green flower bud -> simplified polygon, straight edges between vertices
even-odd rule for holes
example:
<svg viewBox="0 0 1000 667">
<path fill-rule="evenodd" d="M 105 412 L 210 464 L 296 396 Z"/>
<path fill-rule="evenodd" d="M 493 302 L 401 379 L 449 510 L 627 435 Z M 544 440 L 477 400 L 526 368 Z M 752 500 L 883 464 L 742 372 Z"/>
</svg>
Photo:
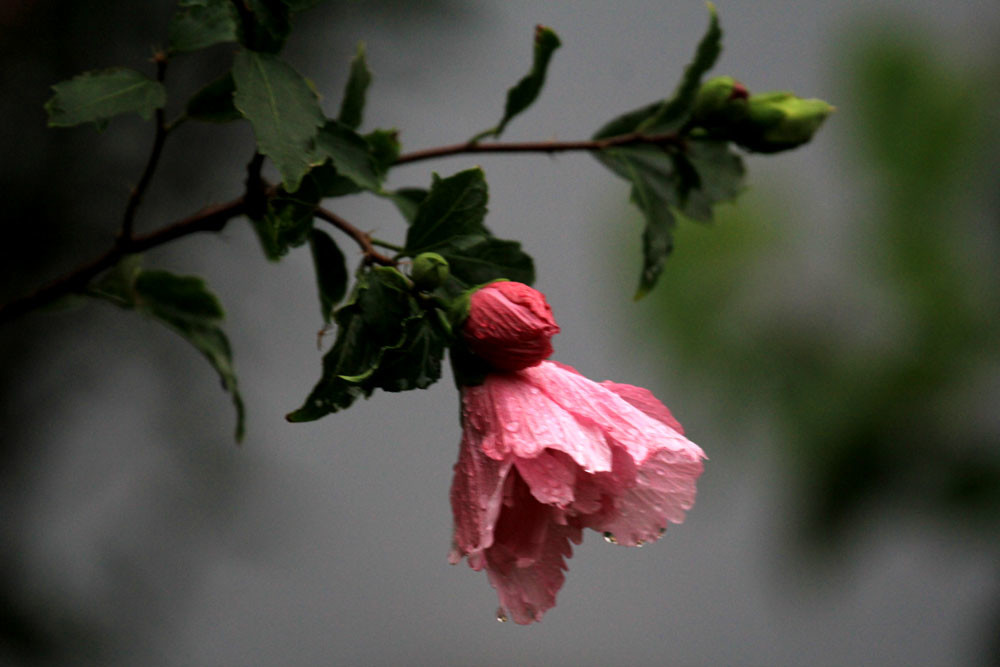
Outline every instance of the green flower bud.
<svg viewBox="0 0 1000 667">
<path fill-rule="evenodd" d="M 826 118 L 836 109 L 824 101 L 817 99 L 802 99 L 789 92 L 777 91 L 750 96 L 748 103 L 747 115 L 733 139 L 740 145 L 750 150 L 765 153 L 773 153 L 790 149 L 809 142 Z"/>
<path fill-rule="evenodd" d="M 416 256 L 413 261 L 411 273 L 411 278 L 418 289 L 429 291 L 433 290 L 440 286 L 448 279 L 450 272 L 448 263 L 440 254 L 432 252 L 425 252 Z"/>
<path fill-rule="evenodd" d="M 733 127 L 743 120 L 747 113 L 747 101 L 749 94 L 746 88 L 731 76 L 720 76 L 709 79 L 702 84 L 695 98 L 692 108 L 692 125 L 704 128 L 716 134 L 725 134 L 725 129 Z"/>
</svg>

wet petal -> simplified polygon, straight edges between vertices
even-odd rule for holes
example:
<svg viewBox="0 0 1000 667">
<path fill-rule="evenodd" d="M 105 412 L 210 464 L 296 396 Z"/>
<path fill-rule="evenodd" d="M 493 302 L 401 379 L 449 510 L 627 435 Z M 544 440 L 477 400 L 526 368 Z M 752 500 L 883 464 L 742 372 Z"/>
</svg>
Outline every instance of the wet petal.
<svg viewBox="0 0 1000 667">
<path fill-rule="evenodd" d="M 660 401 L 647 389 L 631 385 L 605 381 L 601 385 L 617 394 L 632 405 L 651 417 L 663 423 L 683 435 L 684 430 L 680 423 L 675 419 L 667 407 Z"/>
<path fill-rule="evenodd" d="M 589 472 L 606 471 L 611 470 L 611 451 L 604 433 L 594 423 L 581 421 L 533 384 L 525 381 L 522 372 L 488 376 L 480 388 L 489 394 L 487 401 L 491 404 L 494 422 L 490 427 L 496 431 L 491 436 L 497 444 L 485 445 L 488 455 L 495 456 L 491 451 L 520 458 L 533 458 L 539 456 L 546 448 L 567 453 L 576 463 Z"/>
<path fill-rule="evenodd" d="M 662 449 L 652 453 L 648 459 L 637 466 L 634 483 L 614 499 L 614 510 L 587 523 L 588 527 L 612 534 L 618 544 L 632 546 L 657 540 L 662 534 L 668 523 L 683 523 L 685 512 L 693 506 L 696 492 L 696 482 L 703 470 L 702 457 L 690 451 L 674 451 Z"/>
<path fill-rule="evenodd" d="M 510 460 L 498 461 L 483 454 L 474 433 L 466 428 L 462 441 L 458 460 L 454 467 L 454 475 L 450 494 L 454 524 L 453 546 L 448 560 L 455 565 L 463 556 L 479 554 L 493 543 L 495 526 L 502 505 L 504 483 L 512 464 Z M 481 568 L 481 560 L 470 557 L 470 564 L 477 569 Z"/>
<path fill-rule="evenodd" d="M 582 532 L 578 526 L 560 524 L 555 519 L 556 510 L 540 503 L 532 496 L 526 484 L 515 471 L 512 492 L 508 497 L 510 504 L 505 504 L 497 525 L 494 544 L 486 552 L 486 569 L 491 583 L 497 591 L 501 604 L 516 623 L 525 624 L 540 620 L 544 612 L 555 606 L 556 595 L 564 582 L 565 559 L 572 556 L 571 541 L 580 544 Z"/>
<path fill-rule="evenodd" d="M 532 494 L 539 502 L 564 508 L 574 501 L 574 488 L 579 467 L 566 455 L 560 452 L 546 450 L 533 459 L 516 459 L 515 464 L 519 473 L 530 489 Z"/>
</svg>

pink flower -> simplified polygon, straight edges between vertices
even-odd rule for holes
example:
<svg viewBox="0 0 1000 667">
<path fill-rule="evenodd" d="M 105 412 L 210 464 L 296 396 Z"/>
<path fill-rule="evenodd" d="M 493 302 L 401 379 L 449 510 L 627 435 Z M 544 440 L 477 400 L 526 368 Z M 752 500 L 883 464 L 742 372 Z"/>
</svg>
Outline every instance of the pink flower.
<svg viewBox="0 0 1000 667">
<path fill-rule="evenodd" d="M 481 385 L 461 387 L 463 436 L 451 491 L 455 536 L 449 560 L 455 564 L 464 556 L 475 570 L 485 569 L 502 605 L 497 618 L 509 616 L 522 625 L 541 619 L 543 613 L 554 606 L 572 550 L 570 542 L 580 544 L 584 527 L 598 530 L 609 541 L 633 547 L 659 539 L 669 522 L 681 523 L 695 500 L 695 484 L 703 468 L 703 451 L 683 436 L 683 428 L 649 391 L 630 385 L 591 381 L 569 367 L 556 362 L 542 361 L 515 371 L 488 373 Z M 503 322 L 520 352 L 530 332 L 520 328 L 521 315 Z M 474 294 L 465 328 L 465 339 L 478 340 L 475 329 L 482 320 Z M 502 321 L 503 308 L 494 301 L 489 304 L 491 324 Z M 521 284 L 517 291 L 537 294 L 529 303 L 544 303 L 544 296 Z M 489 349 L 491 361 L 501 355 L 502 344 Z"/>
<path fill-rule="evenodd" d="M 469 315 L 463 330 L 463 337 L 470 351 L 496 368 L 504 370 L 517 370 L 538 364 L 552 354 L 551 336 L 560 332 L 543 294 L 526 285 L 518 282 L 501 281 L 488 284 L 474 292 L 470 298 Z"/>
</svg>

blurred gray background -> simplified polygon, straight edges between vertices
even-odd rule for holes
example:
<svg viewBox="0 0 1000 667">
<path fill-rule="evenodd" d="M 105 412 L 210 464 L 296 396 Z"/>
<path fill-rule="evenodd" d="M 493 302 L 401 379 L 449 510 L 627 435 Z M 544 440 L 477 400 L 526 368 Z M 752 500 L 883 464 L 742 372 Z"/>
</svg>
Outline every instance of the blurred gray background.
<svg viewBox="0 0 1000 667">
<path fill-rule="evenodd" d="M 446 175 L 479 163 L 490 181 L 490 228 L 524 243 L 561 327 L 554 356 L 589 376 L 646 386 L 667 403 L 710 457 L 693 512 L 657 544 L 637 551 L 611 546 L 592 533 L 576 551 L 556 609 L 528 628 L 495 622 L 496 597 L 483 574 L 446 564 L 451 528 L 448 488 L 460 434 L 456 392 L 448 378 L 422 393 L 383 394 L 310 425 L 284 422 L 319 377 L 319 316 L 308 250 L 268 264 L 249 225 L 234 221 L 220 235 L 191 237 L 147 254 L 148 266 L 204 275 L 223 302 L 248 416 L 248 436 L 241 448 L 232 443 L 232 406 L 199 354 L 165 328 L 104 304 L 29 315 L 0 329 L 0 663 L 12 664 L 193 665 L 436 664 L 598 665 L 603 664 L 1000 664 L 1000 353 L 998 135 L 1000 4 L 986 1 L 720 2 L 725 49 L 714 73 L 735 75 L 752 90 L 786 89 L 826 99 L 840 108 L 811 146 L 772 158 L 749 157 L 749 190 L 708 229 L 685 222 L 658 290 L 640 304 L 630 301 L 638 275 L 641 220 L 626 202 L 628 188 L 586 155 L 465 156 L 396 169 L 389 185 L 428 185 L 432 169 Z M 688 1 L 330 2 L 301 16 L 285 56 L 314 82 L 334 114 L 355 43 L 364 39 L 373 73 L 364 128 L 397 127 L 408 150 L 464 140 L 499 119 L 506 89 L 528 69 L 533 25 L 548 24 L 563 38 L 540 101 L 509 127 L 504 139 L 583 139 L 616 114 L 670 93 L 707 22 L 704 2 Z M 115 119 L 107 129 L 46 130 L 42 108 L 51 84 L 87 69 L 123 64 L 150 71 L 151 48 L 164 42 L 172 2 L 6 0 L 0 7 L 0 134 L 4 232 L 0 294 L 5 300 L 103 251 L 113 239 L 127 194 L 148 156 L 152 128 L 135 118 Z M 219 127 L 188 124 L 172 137 L 137 224 L 146 231 L 240 193 L 253 138 L 246 123 Z M 231 45 L 175 59 L 167 76 L 172 108 L 229 65 Z M 402 239 L 403 223 L 391 205 L 369 196 L 330 201 L 336 212 L 387 240 Z"/>
</svg>

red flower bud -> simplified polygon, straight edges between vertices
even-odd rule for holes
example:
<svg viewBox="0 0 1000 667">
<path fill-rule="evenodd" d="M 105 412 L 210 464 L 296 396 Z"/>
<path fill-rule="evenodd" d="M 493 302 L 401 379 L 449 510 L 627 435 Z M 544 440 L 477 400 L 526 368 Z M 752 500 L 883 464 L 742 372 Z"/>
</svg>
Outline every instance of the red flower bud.
<svg viewBox="0 0 1000 667">
<path fill-rule="evenodd" d="M 554 352 L 549 338 L 560 331 L 552 315 L 551 309 L 543 294 L 523 283 L 503 281 L 489 284 L 473 293 L 470 298 L 468 317 L 463 328 L 463 336 L 469 348 L 474 354 L 500 370 L 513 371 L 537 365 Z"/>
</svg>

